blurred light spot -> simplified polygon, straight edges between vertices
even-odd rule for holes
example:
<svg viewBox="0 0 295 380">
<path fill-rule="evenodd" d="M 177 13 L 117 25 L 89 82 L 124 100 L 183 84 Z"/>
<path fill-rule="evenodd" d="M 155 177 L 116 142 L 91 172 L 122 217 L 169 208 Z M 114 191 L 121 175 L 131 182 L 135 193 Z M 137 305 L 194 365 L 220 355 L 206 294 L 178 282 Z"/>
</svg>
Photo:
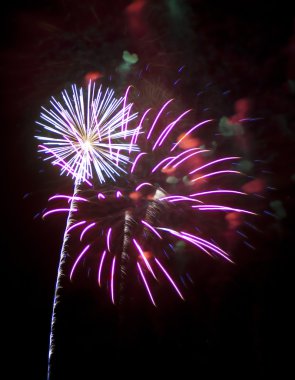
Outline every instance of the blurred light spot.
<svg viewBox="0 0 295 380">
<path fill-rule="evenodd" d="M 90 71 L 92 72 L 88 72 L 84 77 L 85 82 L 88 84 L 90 81 L 93 82 L 102 78 L 103 76 L 103 74 L 98 71 Z"/>
<path fill-rule="evenodd" d="M 243 219 L 241 215 L 239 213 L 235 212 L 231 212 L 227 214 L 226 214 L 225 218 L 228 224 L 228 228 L 231 230 L 233 230 L 237 228 L 243 223 Z"/>
<path fill-rule="evenodd" d="M 279 220 L 284 219 L 287 215 L 286 211 L 281 201 L 279 200 L 275 200 L 271 202 L 270 203 L 270 207 L 274 210 L 275 214 L 275 215 Z"/>
<path fill-rule="evenodd" d="M 166 183 L 172 184 L 176 184 L 179 183 L 179 179 L 173 176 L 168 176 L 166 179 Z"/>
<path fill-rule="evenodd" d="M 247 193 L 259 193 L 265 190 L 266 184 L 264 180 L 260 179 L 255 179 L 248 182 L 242 186 L 242 190 Z"/>
</svg>

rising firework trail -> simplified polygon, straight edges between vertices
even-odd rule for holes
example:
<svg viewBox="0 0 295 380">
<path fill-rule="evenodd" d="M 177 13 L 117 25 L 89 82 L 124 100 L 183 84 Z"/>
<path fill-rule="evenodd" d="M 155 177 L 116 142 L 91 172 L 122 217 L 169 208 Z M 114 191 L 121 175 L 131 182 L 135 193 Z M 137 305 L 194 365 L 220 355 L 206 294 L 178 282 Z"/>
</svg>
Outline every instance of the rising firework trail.
<svg viewBox="0 0 295 380">
<path fill-rule="evenodd" d="M 133 141 L 140 132 L 138 128 L 134 130 L 127 129 L 130 121 L 136 118 L 137 114 L 131 112 L 132 104 L 127 104 L 127 91 L 125 96 L 118 99 L 114 98 L 114 91 L 110 89 L 103 90 L 101 85 L 98 89 L 90 82 L 87 89 L 78 89 L 76 85 L 72 85 L 71 92 L 63 91 L 59 100 L 52 97 L 50 101 L 50 108 L 42 107 L 40 119 L 37 123 L 43 130 L 35 137 L 40 141 L 39 152 L 46 155 L 44 160 L 49 160 L 54 165 L 59 167 L 61 173 L 72 177 L 74 182 L 73 196 L 65 196 L 69 207 L 49 211 L 42 216 L 45 217 L 54 212 L 68 213 L 66 225 L 61 250 L 54 295 L 49 347 L 48 369 L 47 378 L 50 379 L 51 373 L 52 356 L 54 351 L 55 337 L 56 308 L 60 298 L 60 293 L 66 260 L 66 250 L 70 233 L 75 227 L 83 225 L 83 221 L 75 223 L 75 214 L 77 210 L 77 202 L 86 202 L 85 198 L 79 197 L 80 185 L 85 182 L 88 186 L 93 186 L 93 182 L 105 183 L 107 181 L 114 181 L 122 174 L 126 174 L 125 166 L 130 162 L 130 153 L 139 150 Z M 82 251 L 72 269 L 70 277 L 74 274 L 75 267 L 91 246 L 87 245 Z M 51 198 L 50 200 L 64 198 L 60 194 Z M 88 225 L 81 236 L 81 241 L 85 232 L 93 226 Z M 115 260 L 112 267 L 115 271 Z"/>
</svg>

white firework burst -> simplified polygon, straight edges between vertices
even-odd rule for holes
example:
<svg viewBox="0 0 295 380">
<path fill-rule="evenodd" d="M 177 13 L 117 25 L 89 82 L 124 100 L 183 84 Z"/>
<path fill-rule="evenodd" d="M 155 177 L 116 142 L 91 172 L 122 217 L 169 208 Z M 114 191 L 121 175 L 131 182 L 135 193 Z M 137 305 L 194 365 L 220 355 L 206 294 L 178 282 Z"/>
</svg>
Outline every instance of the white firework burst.
<svg viewBox="0 0 295 380">
<path fill-rule="evenodd" d="M 43 108 L 40 116 L 41 120 L 37 122 L 47 134 L 34 136 L 41 142 L 38 151 L 47 154 L 45 160 L 51 160 L 52 164 L 61 166 L 61 174 L 71 175 L 77 184 L 91 180 L 96 174 L 101 184 L 108 178 L 114 180 L 121 174 L 125 172 L 124 167 L 130 160 L 130 152 L 139 150 L 134 141 L 139 128 L 128 130 L 128 123 L 137 117 L 137 113 L 131 113 L 132 104 L 126 104 L 127 90 L 125 97 L 115 98 L 113 90 L 108 88 L 103 92 L 101 85 L 97 90 L 95 84 L 89 83 L 87 90 L 73 85 L 71 95 L 65 89 L 61 94 L 62 102 L 52 97 L 50 101 L 51 109 Z M 131 137 L 130 143 L 126 140 Z"/>
</svg>

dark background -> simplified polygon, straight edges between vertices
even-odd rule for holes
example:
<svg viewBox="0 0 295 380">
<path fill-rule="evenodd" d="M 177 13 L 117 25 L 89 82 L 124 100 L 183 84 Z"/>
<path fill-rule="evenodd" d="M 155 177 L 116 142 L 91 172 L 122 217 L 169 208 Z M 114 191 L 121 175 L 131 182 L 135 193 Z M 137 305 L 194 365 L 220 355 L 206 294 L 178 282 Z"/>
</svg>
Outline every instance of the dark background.
<svg viewBox="0 0 295 380">
<path fill-rule="evenodd" d="M 167 299 L 156 311 L 144 300 L 120 317 L 104 292 L 97 289 L 85 276 L 83 281 L 65 285 L 64 301 L 59 310 L 56 355 L 52 379 L 97 379 L 103 372 L 110 376 L 157 376 L 162 373 L 200 378 L 206 375 L 267 378 L 272 374 L 284 379 L 291 362 L 291 306 L 293 302 L 291 254 L 294 241 L 292 187 L 294 183 L 294 13 L 286 1 L 142 1 L 130 8 L 132 1 L 72 1 L 68 0 L 42 1 L 13 2 L 1 14 L 1 104 L 4 174 L 2 179 L 4 215 L 3 219 L 2 266 L 3 270 L 2 305 L 4 340 L 2 348 L 8 368 L 7 379 L 42 379 L 46 378 L 48 345 L 53 292 L 64 221 L 42 221 L 40 214 L 50 194 L 69 189 L 69 181 L 59 177 L 57 171 L 38 158 L 34 135 L 40 107 L 51 96 L 72 83 L 83 84 L 87 73 L 96 72 L 120 91 L 131 82 L 143 87 L 147 79 L 146 104 L 159 93 L 178 97 L 181 110 L 193 106 L 199 119 L 214 118 L 232 114 L 234 101 L 242 97 L 251 97 L 254 103 L 253 116 L 260 119 L 251 129 L 253 147 L 251 159 L 263 160 L 264 164 L 257 167 L 255 175 L 267 178 L 268 187 L 261 194 L 261 216 L 257 223 L 258 232 L 252 232 L 251 243 L 256 250 L 238 249 L 233 252 L 239 265 L 230 270 L 222 264 L 202 260 L 192 265 L 194 283 L 188 291 L 187 302 L 181 303 L 168 291 Z M 139 61 L 124 71 L 122 56 L 124 50 L 138 54 Z M 279 200 L 287 214 L 280 219 L 269 205 L 272 200 Z"/>
</svg>

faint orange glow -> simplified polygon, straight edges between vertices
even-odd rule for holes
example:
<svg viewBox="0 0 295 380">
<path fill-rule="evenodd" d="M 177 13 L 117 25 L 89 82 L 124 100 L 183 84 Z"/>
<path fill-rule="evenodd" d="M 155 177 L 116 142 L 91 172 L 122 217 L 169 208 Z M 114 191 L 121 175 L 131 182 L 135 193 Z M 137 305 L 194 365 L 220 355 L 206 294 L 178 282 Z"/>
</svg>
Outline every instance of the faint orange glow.
<svg viewBox="0 0 295 380">
<path fill-rule="evenodd" d="M 261 179 L 255 179 L 249 182 L 248 182 L 242 186 L 242 190 L 247 193 L 258 193 L 262 192 L 265 188 L 266 185 L 265 180 Z"/>
<path fill-rule="evenodd" d="M 142 198 L 142 194 L 140 192 L 134 191 L 136 192 L 132 192 L 129 194 L 129 198 L 135 201 L 136 201 Z"/>
<path fill-rule="evenodd" d="M 183 133 L 179 135 L 177 141 L 182 141 L 179 143 L 179 147 L 182 149 L 188 149 L 200 146 L 202 143 L 198 138 L 194 138 L 190 136 L 184 137 L 185 135 L 185 133 Z"/>
<path fill-rule="evenodd" d="M 175 172 L 175 168 L 173 166 L 169 166 L 167 167 L 163 167 L 161 170 L 162 173 L 169 175 Z"/>
<path fill-rule="evenodd" d="M 227 214 L 226 214 L 225 218 L 228 224 L 228 228 L 231 230 L 238 228 L 241 225 L 243 221 L 242 217 L 239 213 L 235 212 L 231 212 Z"/>
<path fill-rule="evenodd" d="M 103 74 L 98 71 L 90 71 L 92 72 L 88 72 L 84 77 L 84 79 L 87 85 L 90 81 L 93 82 L 95 81 L 98 80 L 103 77 Z"/>
<path fill-rule="evenodd" d="M 152 252 L 148 251 L 144 251 L 143 253 L 144 257 L 148 260 L 152 258 L 153 257 Z M 138 259 L 143 260 L 143 257 L 141 256 L 138 257 L 140 258 Z"/>
</svg>

